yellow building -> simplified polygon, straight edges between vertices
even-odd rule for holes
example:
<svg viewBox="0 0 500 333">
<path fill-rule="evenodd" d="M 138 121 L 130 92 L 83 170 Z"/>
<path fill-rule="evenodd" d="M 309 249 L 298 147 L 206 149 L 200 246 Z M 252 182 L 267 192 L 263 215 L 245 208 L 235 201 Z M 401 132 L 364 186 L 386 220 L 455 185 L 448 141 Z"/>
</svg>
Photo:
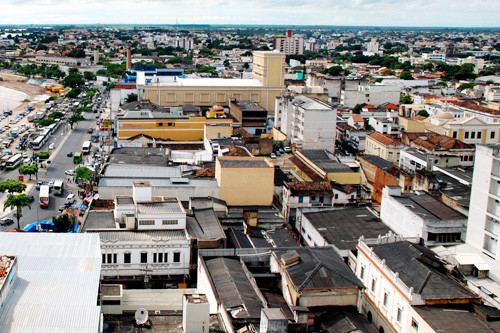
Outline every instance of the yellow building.
<svg viewBox="0 0 500 333">
<path fill-rule="evenodd" d="M 220 199 L 226 201 L 229 206 L 271 206 L 273 201 L 274 179 L 274 168 L 265 158 L 255 157 L 243 157 L 227 156 L 225 157 L 217 157 L 215 171 L 215 176 L 220 188 Z"/>
<path fill-rule="evenodd" d="M 424 132 L 425 130 L 425 123 L 419 118 L 415 118 L 411 119 L 406 117 L 400 116 L 399 117 L 399 124 L 405 131 L 410 133 L 413 132 Z M 417 116 L 420 117 L 422 116 Z"/>
<path fill-rule="evenodd" d="M 226 137 L 232 134 L 233 119 L 227 118 L 214 118 L 208 119 L 204 117 L 193 117 L 167 113 L 144 111 L 127 111 L 123 116 L 117 117 L 117 122 L 116 126 L 117 134 L 117 138 L 123 140 L 140 134 L 144 134 L 159 139 L 177 141 L 200 141 L 204 139 L 206 129 L 206 125 L 221 125 L 226 127 L 209 128 L 208 131 L 211 136 L 215 136 Z"/>
<path fill-rule="evenodd" d="M 377 132 L 374 132 L 366 137 L 365 150 L 365 154 L 378 156 L 396 165 L 399 165 L 399 157 L 401 149 L 406 147 L 401 141 L 394 139 L 389 135 L 382 134 Z"/>
<path fill-rule="evenodd" d="M 253 79 L 193 78 L 179 78 L 174 81 L 166 82 L 149 83 L 144 86 L 142 94 L 144 99 L 148 99 L 153 103 L 162 106 L 177 106 L 185 104 L 193 104 L 199 106 L 212 106 L 216 104 L 228 106 L 231 98 L 239 100 L 252 100 L 257 102 L 271 114 L 274 114 L 274 108 L 275 98 L 281 95 L 285 88 L 284 84 L 285 64 L 285 54 L 271 51 L 254 51 L 253 72 Z"/>
</svg>

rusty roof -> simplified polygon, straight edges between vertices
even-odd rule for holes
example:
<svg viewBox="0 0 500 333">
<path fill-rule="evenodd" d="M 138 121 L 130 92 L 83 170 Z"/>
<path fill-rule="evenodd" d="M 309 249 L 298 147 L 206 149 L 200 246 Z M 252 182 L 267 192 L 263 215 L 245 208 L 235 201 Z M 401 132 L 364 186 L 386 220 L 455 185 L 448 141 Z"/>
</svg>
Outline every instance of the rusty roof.
<svg viewBox="0 0 500 333">
<path fill-rule="evenodd" d="M 388 145 L 393 145 L 395 146 L 402 145 L 404 144 L 400 141 L 396 139 L 391 136 L 386 134 L 382 134 L 378 132 L 374 132 L 369 135 L 369 136 L 375 140 L 387 146 Z"/>
<path fill-rule="evenodd" d="M 416 132 L 414 133 L 408 133 L 406 134 L 409 141 L 416 145 L 420 146 L 425 149 L 433 150 L 438 149 L 470 149 L 474 147 L 463 142 L 448 136 L 442 135 L 432 132 Z"/>
<path fill-rule="evenodd" d="M 214 178 L 215 176 L 215 169 L 213 168 L 208 168 L 206 169 L 200 169 L 196 170 L 195 176 L 196 178 L 201 177 L 207 177 Z"/>
<path fill-rule="evenodd" d="M 462 100 L 460 101 L 451 101 L 451 103 L 455 104 L 455 105 L 473 110 L 491 114 L 494 115 L 500 115 L 500 111 L 488 108 L 475 103 L 471 101 Z"/>
<path fill-rule="evenodd" d="M 294 182 L 290 182 L 285 185 L 290 189 L 292 196 L 327 196 L 332 197 L 333 195 L 332 187 L 329 181 L 324 181 L 308 182 L 306 181 L 296 181 Z"/>
<path fill-rule="evenodd" d="M 416 120 L 425 120 L 427 117 L 420 115 L 415 116 L 413 119 Z"/>
<path fill-rule="evenodd" d="M 337 128 L 339 128 L 345 130 L 355 130 L 355 128 L 351 126 L 346 123 L 339 123 L 338 125 L 337 123 Z"/>
</svg>

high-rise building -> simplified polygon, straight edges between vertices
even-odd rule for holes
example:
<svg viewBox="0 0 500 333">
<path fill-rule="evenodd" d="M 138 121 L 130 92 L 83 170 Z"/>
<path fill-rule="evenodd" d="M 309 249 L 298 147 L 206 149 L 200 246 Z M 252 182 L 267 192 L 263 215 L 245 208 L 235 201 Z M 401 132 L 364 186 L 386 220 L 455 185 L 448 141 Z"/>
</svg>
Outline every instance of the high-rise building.
<svg viewBox="0 0 500 333">
<path fill-rule="evenodd" d="M 288 54 L 304 54 L 304 38 L 299 35 L 293 35 L 292 30 L 288 30 L 285 36 L 276 37 L 275 48 L 281 52 Z"/>
<path fill-rule="evenodd" d="M 469 212 L 466 242 L 472 246 L 476 247 L 484 253 L 498 260 L 500 253 L 500 249 L 498 243 L 500 232 L 500 144 L 476 145 L 475 162 L 471 191 L 471 196 Z"/>
</svg>

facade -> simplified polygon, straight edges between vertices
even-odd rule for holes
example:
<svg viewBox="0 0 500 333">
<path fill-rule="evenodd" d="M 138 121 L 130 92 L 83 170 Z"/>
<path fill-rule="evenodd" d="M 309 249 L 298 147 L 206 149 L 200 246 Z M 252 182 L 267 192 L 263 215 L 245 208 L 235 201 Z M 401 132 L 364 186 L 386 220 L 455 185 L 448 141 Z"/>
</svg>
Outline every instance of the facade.
<svg viewBox="0 0 500 333">
<path fill-rule="evenodd" d="M 293 97 L 284 96 L 277 99 L 277 107 L 275 110 L 275 127 L 288 136 L 290 140 L 295 140 L 310 148 L 320 148 L 332 150 L 334 145 L 336 134 L 337 109 L 317 99 L 300 95 Z"/>
<path fill-rule="evenodd" d="M 385 134 L 399 134 L 400 132 L 400 128 L 398 124 L 394 123 L 391 119 L 387 118 L 380 118 L 370 117 L 369 120 L 368 124 L 374 128 L 374 130 L 380 133 Z"/>
<path fill-rule="evenodd" d="M 230 114 L 237 119 L 238 122 L 241 122 L 243 128 L 248 132 L 252 134 L 259 135 L 266 132 L 267 124 L 267 120 L 268 112 L 263 108 L 255 101 L 240 101 L 231 99 L 229 105 Z"/>
<path fill-rule="evenodd" d="M 283 205 L 282 212 L 285 218 L 288 219 L 295 217 L 297 208 L 308 207 L 331 207 L 334 205 L 332 185 L 327 181 L 308 182 L 304 181 L 297 181 L 295 182 L 289 182 L 284 184 L 283 189 Z"/>
<path fill-rule="evenodd" d="M 396 165 L 399 165 L 400 151 L 406 147 L 402 142 L 388 135 L 385 135 L 377 132 L 373 132 L 367 136 L 365 146 L 365 154 L 378 156 Z"/>
<path fill-rule="evenodd" d="M 406 172 L 413 174 L 419 170 L 424 170 L 433 171 L 434 166 L 443 167 L 454 167 L 462 165 L 462 162 L 459 156 L 447 156 L 430 154 L 423 150 L 413 147 L 401 150 L 400 154 L 400 158 L 399 167 Z"/>
<path fill-rule="evenodd" d="M 141 97 L 148 99 L 153 103 L 163 106 L 176 106 L 189 103 L 199 106 L 212 106 L 217 104 L 227 106 L 231 98 L 239 100 L 251 100 L 255 101 L 266 110 L 273 110 L 275 98 L 281 95 L 284 89 L 285 59 L 285 54 L 268 51 L 255 51 L 253 65 L 253 79 L 232 79 L 214 78 L 200 79 L 180 78 L 171 82 L 165 82 L 146 84 L 143 89 Z"/>
<path fill-rule="evenodd" d="M 476 158 L 473 176 L 471 194 L 468 225 L 466 242 L 491 257 L 498 259 L 500 254 L 500 248 L 498 244 L 500 233 L 500 166 L 500 145 L 476 145 Z"/>
<path fill-rule="evenodd" d="M 227 117 L 217 118 L 195 117 L 182 115 L 175 113 L 153 112 L 146 110 L 144 111 L 127 111 L 121 116 L 116 117 L 116 122 L 115 127 L 118 139 L 127 139 L 140 134 L 144 134 L 157 139 L 177 141 L 200 141 L 204 139 L 205 125 L 226 125 L 232 128 L 233 120 Z"/>
<path fill-rule="evenodd" d="M 489 144 L 500 143 L 500 124 L 493 123 L 491 124 L 483 121 L 476 117 L 469 118 L 468 117 L 448 122 L 443 125 L 444 133 L 449 136 L 468 144 Z"/>
<path fill-rule="evenodd" d="M 402 194 L 400 186 L 386 186 L 383 191 L 380 215 L 382 221 L 398 234 L 404 237 L 418 237 L 422 239 L 426 245 L 454 244 L 464 241 L 467 227 L 467 217 L 458 212 L 426 193 L 416 194 Z"/>
<path fill-rule="evenodd" d="M 45 64 L 46 65 L 54 65 L 65 66 L 78 67 L 82 65 L 91 65 L 90 61 L 85 58 L 75 58 L 67 57 L 51 56 L 47 56 L 37 55 L 35 59 L 36 64 L 39 65 Z"/>
<path fill-rule="evenodd" d="M 380 105 L 387 102 L 394 104 L 399 104 L 401 89 L 399 86 L 395 86 L 371 85 L 366 86 L 358 86 L 356 90 L 343 90 L 341 93 L 341 104 L 348 108 L 352 108 L 358 104 L 365 104 Z"/>
<path fill-rule="evenodd" d="M 285 36 L 276 37 L 275 44 L 275 49 L 283 53 L 288 54 L 304 54 L 304 38 L 299 35 L 293 35 L 292 30 L 288 30 Z"/>
<path fill-rule="evenodd" d="M 274 189 L 274 167 L 267 162 L 265 158 L 259 157 L 233 157 L 228 156 L 224 157 L 216 157 L 215 176 L 220 189 L 220 199 L 226 201 L 229 206 L 272 206 Z"/>
<path fill-rule="evenodd" d="M 357 264 L 355 269 L 357 277 L 362 281 L 366 288 L 363 292 L 360 311 L 366 314 L 369 321 L 379 328 L 379 332 L 440 332 L 440 330 L 421 330 L 419 316 L 415 316 L 415 308 L 426 305 L 433 307 L 446 306 L 466 306 L 470 304 L 481 302 L 481 298 L 466 287 L 461 284 L 453 277 L 445 272 L 444 264 L 434 253 L 423 246 L 404 241 L 369 246 L 361 240 L 357 246 Z"/>
</svg>

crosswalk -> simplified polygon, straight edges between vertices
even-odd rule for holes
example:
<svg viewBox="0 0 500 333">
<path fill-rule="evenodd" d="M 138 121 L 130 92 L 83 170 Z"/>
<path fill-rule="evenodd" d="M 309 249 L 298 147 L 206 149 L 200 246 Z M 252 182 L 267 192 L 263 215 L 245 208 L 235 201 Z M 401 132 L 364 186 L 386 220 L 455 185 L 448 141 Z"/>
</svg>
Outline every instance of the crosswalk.
<svg viewBox="0 0 500 333">
<path fill-rule="evenodd" d="M 65 181 L 65 179 L 59 178 L 38 178 L 39 183 L 40 182 L 47 183 L 51 182 L 55 182 L 59 180 L 61 181 Z"/>
</svg>

